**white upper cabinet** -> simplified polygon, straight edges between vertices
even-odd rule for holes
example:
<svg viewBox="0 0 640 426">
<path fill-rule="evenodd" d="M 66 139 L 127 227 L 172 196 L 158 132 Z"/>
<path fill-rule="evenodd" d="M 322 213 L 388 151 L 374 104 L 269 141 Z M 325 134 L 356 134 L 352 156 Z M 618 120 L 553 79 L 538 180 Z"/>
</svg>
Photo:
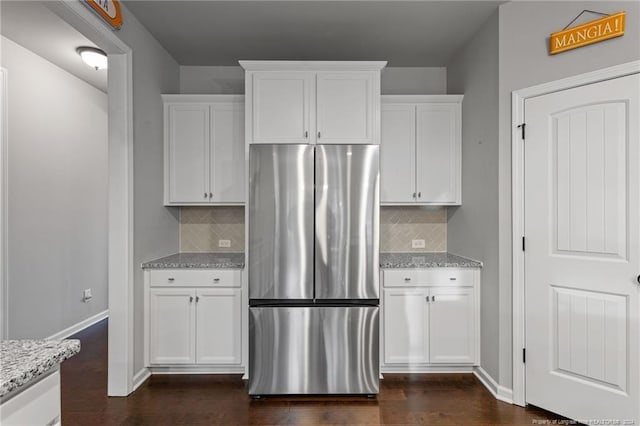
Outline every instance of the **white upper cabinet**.
<svg viewBox="0 0 640 426">
<path fill-rule="evenodd" d="M 382 103 L 380 162 L 380 172 L 381 176 L 380 195 L 382 202 L 389 203 L 414 203 L 416 191 L 415 169 L 416 165 L 415 154 L 416 127 L 415 106 L 408 104 L 386 104 Z"/>
<path fill-rule="evenodd" d="M 380 72 L 386 62 L 347 62 L 239 61 L 246 71 L 246 138 L 248 143 L 270 143 L 378 144 L 380 120 Z"/>
<path fill-rule="evenodd" d="M 172 104 L 167 106 L 166 117 L 166 130 L 168 134 L 168 166 L 170 177 L 168 190 L 171 203 L 208 202 L 209 182 L 209 163 L 208 159 L 209 153 L 210 125 L 209 106 L 200 104 Z"/>
<path fill-rule="evenodd" d="M 379 103 L 379 77 L 377 72 L 322 72 L 317 74 L 317 96 L 316 119 L 317 127 L 317 143 L 334 144 L 372 144 L 379 142 L 375 140 L 374 121 L 373 116 L 377 109 L 375 103 Z M 377 82 L 378 87 L 377 98 L 374 86 Z"/>
<path fill-rule="evenodd" d="M 253 74 L 253 84 L 252 121 L 253 139 L 254 143 L 264 143 L 268 144 L 279 143 L 299 144 L 308 142 L 310 131 L 309 126 L 312 102 L 312 88 L 314 84 L 314 75 L 307 72 L 262 72 Z"/>
<path fill-rule="evenodd" d="M 196 205 L 241 204 L 245 202 L 244 174 L 245 163 L 244 148 L 244 102 L 242 96 L 228 95 L 163 95 L 165 107 L 165 205 Z"/>
<path fill-rule="evenodd" d="M 421 95 L 419 96 L 383 96 L 381 126 L 382 130 L 381 147 L 381 203 L 389 205 L 457 205 L 461 204 L 461 113 L 462 95 Z"/>
</svg>

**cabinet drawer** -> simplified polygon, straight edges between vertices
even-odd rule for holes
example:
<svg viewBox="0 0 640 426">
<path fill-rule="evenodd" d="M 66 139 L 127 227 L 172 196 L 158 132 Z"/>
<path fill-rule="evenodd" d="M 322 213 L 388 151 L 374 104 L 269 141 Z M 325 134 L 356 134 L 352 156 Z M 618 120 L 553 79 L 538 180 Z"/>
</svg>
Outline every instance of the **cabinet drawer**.
<svg viewBox="0 0 640 426">
<path fill-rule="evenodd" d="M 383 271 L 383 281 L 384 287 L 401 287 L 424 286 L 474 286 L 474 279 L 475 269 L 461 268 L 431 268 L 429 269 L 387 269 Z"/>
<path fill-rule="evenodd" d="M 168 286 L 173 287 L 189 286 L 190 287 L 241 287 L 241 270 L 219 269 L 193 270 L 174 270 L 154 270 L 150 271 L 150 285 L 156 287 Z"/>
</svg>

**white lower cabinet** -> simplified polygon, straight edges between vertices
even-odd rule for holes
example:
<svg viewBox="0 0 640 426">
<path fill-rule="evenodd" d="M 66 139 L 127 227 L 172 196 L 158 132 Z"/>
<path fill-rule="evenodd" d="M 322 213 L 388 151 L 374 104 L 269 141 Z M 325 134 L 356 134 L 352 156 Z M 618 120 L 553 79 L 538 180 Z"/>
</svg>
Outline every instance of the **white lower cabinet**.
<svg viewBox="0 0 640 426">
<path fill-rule="evenodd" d="M 426 371 L 449 366 L 471 366 L 479 364 L 479 269 L 467 270 L 448 268 L 435 268 L 427 270 L 383 270 L 383 302 L 382 372 Z M 460 277 L 465 277 L 464 281 L 459 281 Z"/>
<path fill-rule="evenodd" d="M 196 322 L 197 326 L 196 335 L 196 364 L 241 364 L 241 320 L 241 289 L 199 289 L 196 294 Z"/>
<path fill-rule="evenodd" d="M 146 272 L 146 305 L 145 309 L 146 333 L 146 367 L 175 367 L 170 371 L 175 372 L 177 367 L 184 367 L 184 372 L 190 372 L 189 368 L 213 367 L 211 372 L 239 372 L 243 363 L 243 303 L 240 271 L 229 271 L 160 270 Z"/>
</svg>

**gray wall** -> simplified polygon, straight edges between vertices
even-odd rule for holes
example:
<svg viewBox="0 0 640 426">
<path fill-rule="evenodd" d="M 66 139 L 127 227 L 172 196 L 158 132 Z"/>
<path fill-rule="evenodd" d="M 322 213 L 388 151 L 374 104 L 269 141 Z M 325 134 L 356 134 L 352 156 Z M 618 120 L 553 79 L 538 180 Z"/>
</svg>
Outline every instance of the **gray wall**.
<svg viewBox="0 0 640 426">
<path fill-rule="evenodd" d="M 448 93 L 464 93 L 462 120 L 462 206 L 449 209 L 447 251 L 483 261 L 481 292 L 481 364 L 484 370 L 497 381 L 499 374 L 498 303 L 499 299 L 498 282 L 498 23 L 497 10 L 464 48 L 453 57 L 447 68 Z"/>
<path fill-rule="evenodd" d="M 180 66 L 180 93 L 187 94 L 244 94 L 244 70 L 239 66 L 235 67 L 229 66 Z M 445 94 L 447 88 L 446 77 L 446 68 L 442 67 L 423 68 L 417 67 L 399 68 L 384 68 L 381 75 L 381 94 Z"/>
<path fill-rule="evenodd" d="M 640 3 L 636 1 L 618 2 L 610 1 L 586 2 L 574 1 L 532 2 L 519 1 L 503 4 L 499 10 L 499 213 L 499 230 L 500 330 L 500 372 L 499 383 L 510 389 L 512 384 L 512 334 L 511 217 L 511 91 L 631 61 L 640 59 L 640 30 L 637 24 L 640 20 Z M 563 28 L 584 9 L 607 13 L 626 10 L 626 34 L 621 37 L 552 56 L 548 54 L 548 34 Z M 484 305 L 482 309 L 493 308 Z"/>
<path fill-rule="evenodd" d="M 2 37 L 2 66 L 8 70 L 8 288 L 8 338 L 42 338 L 50 336 L 107 309 L 108 303 L 107 261 L 107 203 L 108 171 L 107 166 L 108 122 L 106 94 L 8 39 Z M 92 288 L 93 298 L 89 303 L 82 303 L 82 290 Z"/>
<path fill-rule="evenodd" d="M 177 252 L 179 243 L 179 221 L 177 208 L 167 208 L 163 206 L 163 108 L 161 93 L 177 93 L 179 89 L 179 65 L 126 8 L 122 6 L 123 14 L 123 27 L 115 34 L 133 50 L 133 98 L 134 136 L 134 194 L 133 198 L 134 210 L 133 232 L 134 272 L 134 375 L 143 367 L 143 273 L 139 266 L 144 261 Z"/>
</svg>

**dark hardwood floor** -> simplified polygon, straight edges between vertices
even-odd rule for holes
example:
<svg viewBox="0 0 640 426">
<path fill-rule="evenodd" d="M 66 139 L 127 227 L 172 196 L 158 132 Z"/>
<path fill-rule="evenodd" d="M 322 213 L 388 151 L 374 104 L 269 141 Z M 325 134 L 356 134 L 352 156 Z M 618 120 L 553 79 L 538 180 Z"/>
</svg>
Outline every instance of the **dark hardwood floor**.
<svg viewBox="0 0 640 426">
<path fill-rule="evenodd" d="M 62 364 L 62 422 L 63 426 L 82 425 L 236 425 L 315 424 L 389 425 L 429 424 L 448 425 L 529 425 L 556 418 L 552 414 L 533 408 L 523 408 L 497 401 L 472 374 L 457 374 L 385 375 L 377 401 L 356 397 L 318 397 L 270 398 L 254 401 L 247 396 L 245 383 L 236 375 L 154 375 L 128 398 L 107 397 L 107 319 L 73 336 L 81 340 L 82 352 Z"/>
</svg>

